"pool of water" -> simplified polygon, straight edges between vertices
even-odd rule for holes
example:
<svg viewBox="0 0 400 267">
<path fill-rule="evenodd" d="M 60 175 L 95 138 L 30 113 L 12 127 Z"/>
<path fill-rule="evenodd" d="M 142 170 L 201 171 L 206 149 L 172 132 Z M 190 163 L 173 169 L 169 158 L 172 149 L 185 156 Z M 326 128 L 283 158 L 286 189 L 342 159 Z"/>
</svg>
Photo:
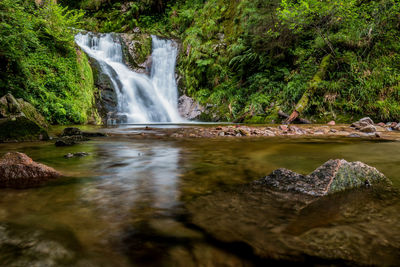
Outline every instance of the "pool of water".
<svg viewBox="0 0 400 267">
<path fill-rule="evenodd" d="M 21 190 L 0 189 L 0 222 L 27 228 L 32 230 L 39 229 L 61 244 L 68 243 L 68 247 L 75 253 L 72 259 L 56 261 L 57 265 L 96 266 L 194 266 L 202 265 L 251 266 L 260 264 L 263 259 L 251 252 L 238 253 L 238 247 L 214 237 L 197 227 L 187 217 L 186 203 L 195 203 L 199 197 L 217 192 L 227 187 L 243 184 L 262 177 L 277 168 L 284 167 L 305 174 L 309 173 L 329 159 L 343 158 L 349 161 L 362 161 L 375 167 L 389 177 L 395 189 L 400 189 L 400 142 L 376 142 L 347 139 L 288 139 L 284 138 L 256 139 L 223 139 L 141 140 L 115 136 L 104 138 L 99 138 L 71 147 L 57 147 L 51 142 L 8 144 L 0 144 L 0 155 L 10 151 L 17 151 L 25 153 L 37 161 L 53 167 L 63 173 L 65 177 L 41 187 Z M 0 246 L 0 261 L 17 266 L 23 256 Z M 83 151 L 91 153 L 89 157 L 65 159 L 64 154 Z M 392 235 L 400 239 L 398 229 L 392 229 Z M 312 220 L 327 220 L 318 213 Z M 46 261 L 32 256 L 25 261 Z M 223 221 L 229 226 L 233 221 Z M 340 205 L 333 201 L 330 206 Z M 392 216 L 389 211 L 384 216 Z M 399 217 L 393 213 L 393 218 Z"/>
</svg>

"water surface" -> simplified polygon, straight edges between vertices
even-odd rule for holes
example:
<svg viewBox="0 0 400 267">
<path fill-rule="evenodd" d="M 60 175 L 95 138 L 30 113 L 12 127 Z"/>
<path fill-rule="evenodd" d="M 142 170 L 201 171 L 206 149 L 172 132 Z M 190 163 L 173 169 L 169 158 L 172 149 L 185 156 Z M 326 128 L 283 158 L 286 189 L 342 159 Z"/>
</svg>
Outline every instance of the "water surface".
<svg viewBox="0 0 400 267">
<path fill-rule="evenodd" d="M 329 159 L 343 158 L 349 161 L 362 161 L 377 168 L 390 178 L 394 188 L 400 189 L 400 167 L 399 142 L 374 142 L 349 139 L 288 139 L 282 138 L 256 139 L 196 139 L 174 140 L 146 140 L 130 139 L 122 136 L 95 139 L 73 147 L 56 148 L 52 142 L 42 143 L 0 144 L 0 155 L 10 151 L 24 152 L 36 161 L 49 165 L 62 172 L 66 177 L 38 188 L 19 190 L 1 188 L 0 201 L 0 221 L 46 231 L 55 236 L 66 230 L 80 244 L 70 248 L 79 252 L 74 260 L 74 265 L 89 266 L 141 266 L 145 265 L 184 266 L 206 265 L 249 266 L 260 264 L 263 260 L 250 251 L 238 252 L 238 247 L 215 238 L 201 229 L 194 227 L 186 208 L 186 203 L 195 203 L 200 196 L 213 194 L 231 186 L 243 184 L 262 177 L 277 168 L 285 167 L 304 174 L 309 173 Z M 327 220 L 332 219 L 319 213 L 307 213 L 305 222 Z M 80 151 L 89 152 L 90 156 L 83 158 L 64 159 L 63 154 Z M 0 251 L 0 258 L 11 264 L 18 256 Z M 386 219 L 397 218 L 398 214 L 390 214 L 398 211 L 398 204 L 383 215 Z M 327 206 L 340 208 L 341 204 L 331 200 Z M 391 235 L 400 238 L 398 229 L 393 229 Z M 222 221 L 227 225 L 231 225 L 233 221 Z M 316 223 L 311 228 L 318 228 L 320 224 Z M 277 206 L 271 202 L 271 207 Z"/>
</svg>

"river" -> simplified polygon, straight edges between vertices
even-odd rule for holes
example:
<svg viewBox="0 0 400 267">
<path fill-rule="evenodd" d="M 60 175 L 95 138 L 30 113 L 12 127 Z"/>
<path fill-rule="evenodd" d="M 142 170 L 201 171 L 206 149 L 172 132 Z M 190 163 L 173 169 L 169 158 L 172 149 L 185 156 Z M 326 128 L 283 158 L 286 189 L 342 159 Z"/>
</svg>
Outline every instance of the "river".
<svg viewBox="0 0 400 267">
<path fill-rule="evenodd" d="M 49 165 L 62 172 L 65 177 L 41 187 L 21 190 L 2 189 L 0 196 L 0 221 L 34 229 L 41 229 L 62 244 L 70 244 L 72 236 L 75 241 L 69 249 L 75 252 L 72 261 L 75 266 L 211 266 L 219 265 L 232 266 L 244 265 L 251 266 L 266 262 L 263 258 L 248 250 L 211 236 L 205 230 L 195 226 L 187 209 L 187 203 L 196 203 L 197 198 L 260 178 L 277 168 L 284 167 L 305 174 L 310 172 L 331 158 L 343 158 L 349 161 L 362 161 L 377 168 L 390 178 L 396 190 L 400 189 L 400 154 L 400 142 L 377 142 L 338 138 L 326 140 L 322 138 L 302 139 L 279 138 L 215 139 L 162 139 L 158 140 L 134 139 L 122 135 L 110 137 L 99 138 L 71 147 L 55 147 L 53 142 L 0 144 L 0 155 L 10 151 L 24 152 L 36 161 Z M 324 211 L 296 217 L 296 221 L 314 222 L 309 228 L 332 227 L 335 217 L 323 216 Z M 0 260 L 10 265 L 25 255 L 10 254 L 4 246 L 0 246 Z M 395 200 L 382 216 L 387 220 L 398 220 L 399 202 Z M 388 259 L 388 265 L 398 260 L 392 257 L 393 251 L 377 246 L 376 251 Z M 66 159 L 62 155 L 80 151 L 89 152 L 90 157 Z M 387 235 L 400 239 L 398 228 L 385 229 Z M 366 229 L 358 229 L 359 225 L 353 224 L 354 228 L 363 232 L 367 242 L 371 237 Z M 341 226 L 354 223 L 353 218 L 342 221 Z M 341 208 L 340 202 L 331 201 L 329 206 Z M 261 226 L 252 230 L 255 235 L 264 231 Z M 222 224 L 235 225 L 231 217 Z M 60 261 L 56 264 L 71 264 L 71 260 L 64 262 Z M 42 263 L 46 260 L 38 258 L 37 262 Z M 230 199 L 220 200 L 229 203 Z M 278 213 L 270 216 L 283 216 Z M 221 223 L 221 217 L 215 223 Z M 323 221 L 323 226 L 317 222 Z M 243 218 L 234 218 L 239 221 Z"/>
</svg>

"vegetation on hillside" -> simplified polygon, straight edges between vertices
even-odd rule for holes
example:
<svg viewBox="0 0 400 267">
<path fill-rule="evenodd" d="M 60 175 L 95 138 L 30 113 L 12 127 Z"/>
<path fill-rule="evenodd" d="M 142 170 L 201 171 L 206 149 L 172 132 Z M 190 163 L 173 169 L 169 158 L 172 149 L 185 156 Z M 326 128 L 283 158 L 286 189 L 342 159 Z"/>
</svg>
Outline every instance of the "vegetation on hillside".
<svg viewBox="0 0 400 267">
<path fill-rule="evenodd" d="M 346 1 L 292 0 L 207 0 L 181 0 L 173 1 L 151 0 L 58 0 L 59 5 L 49 3 L 42 8 L 36 8 L 32 1 L 4 0 L 0 2 L 0 45 L 1 69 L 0 86 L 1 94 L 10 91 L 34 104 L 52 123 L 85 122 L 90 114 L 93 100 L 93 85 L 91 72 L 85 55 L 78 52 L 74 46 L 71 27 L 80 27 L 101 32 L 133 32 L 137 26 L 141 31 L 180 39 L 182 43 L 177 69 L 181 77 L 180 90 L 204 104 L 211 104 L 220 119 L 253 122 L 270 122 L 277 119 L 278 109 L 290 113 L 306 95 L 306 105 L 302 110 L 302 116 L 321 122 L 334 119 L 340 122 L 348 122 L 362 116 L 370 116 L 376 120 L 398 120 L 400 116 L 400 7 L 399 0 L 350 0 Z M 314 80 L 323 58 L 329 55 L 330 59 L 324 77 L 317 84 Z M 86 14 L 82 19 L 83 9 Z"/>
<path fill-rule="evenodd" d="M 138 26 L 144 31 L 181 39 L 183 45 L 178 64 L 178 71 L 183 77 L 182 90 L 202 103 L 213 103 L 221 119 L 254 122 L 269 122 L 277 117 L 277 111 L 281 109 L 286 112 L 292 111 L 309 86 L 323 59 L 329 53 L 332 57 L 325 78 L 318 85 L 303 111 L 304 115 L 317 121 L 335 120 L 347 122 L 366 114 L 378 120 L 397 120 L 400 116 L 400 13 L 398 0 L 380 0 L 376 1 L 352 0 L 347 1 L 289 0 L 274 0 L 270 1 L 256 0 L 182 0 L 171 2 L 153 0 L 125 1 L 87 0 L 75 2 L 77 7 L 89 10 L 88 24 L 93 30 L 106 31 L 131 31 Z"/>
<path fill-rule="evenodd" d="M 10 92 L 16 97 L 22 98 L 34 105 L 46 118 L 49 122 L 61 124 L 74 123 L 83 123 L 96 120 L 96 113 L 93 107 L 94 101 L 94 89 L 92 72 L 85 54 L 76 49 L 72 27 L 78 27 L 83 13 L 76 11 L 70 11 L 50 1 L 44 1 L 41 7 L 36 6 L 34 1 L 14 0 L 1 0 L 0 5 L 0 96 Z"/>
</svg>

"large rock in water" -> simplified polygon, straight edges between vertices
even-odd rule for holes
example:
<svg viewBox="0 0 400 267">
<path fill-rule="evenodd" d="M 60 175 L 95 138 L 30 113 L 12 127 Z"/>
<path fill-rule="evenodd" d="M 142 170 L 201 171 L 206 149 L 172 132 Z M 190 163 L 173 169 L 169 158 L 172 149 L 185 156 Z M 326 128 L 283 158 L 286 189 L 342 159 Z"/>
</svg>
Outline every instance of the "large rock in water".
<svg viewBox="0 0 400 267">
<path fill-rule="evenodd" d="M 9 152 L 3 156 L 0 160 L 0 187 L 4 187 L 21 188 L 33 186 L 38 185 L 50 179 L 58 178 L 62 175 L 52 168 L 42 164 L 34 162 L 32 159 L 25 154 L 17 152 Z"/>
<path fill-rule="evenodd" d="M 49 138 L 46 128 L 47 128 L 47 123 L 43 117 L 30 103 L 26 102 L 22 99 L 16 99 L 11 94 L 7 94 L 0 99 L 0 142 L 30 141 L 41 140 L 48 140 Z"/>
<path fill-rule="evenodd" d="M 184 203 L 188 213 L 189 223 L 201 229 L 214 239 L 232 246 L 236 244 L 239 251 L 245 248 L 261 260 L 275 260 L 279 263 L 292 262 L 296 265 L 313 266 L 317 265 L 326 266 L 338 265 L 342 266 L 400 266 L 400 241 L 398 233 L 400 233 L 400 192 L 386 183 L 373 182 L 384 178 L 375 169 L 363 164 L 338 161 L 329 162 L 313 173 L 313 177 L 300 175 L 287 170 L 281 170 L 274 172 L 275 177 L 264 179 L 258 182 L 241 185 L 226 186 L 222 189 L 199 196 Z M 363 173 L 374 186 L 347 190 L 320 197 L 320 195 L 332 188 L 326 181 L 331 181 L 342 188 L 352 188 L 352 184 L 344 184 L 333 181 L 337 179 L 344 181 L 365 182 L 362 178 Z M 357 178 L 348 180 L 350 170 L 355 173 L 361 171 Z M 312 192 L 320 192 L 319 196 L 308 194 Z M 313 188 L 312 182 L 320 183 Z M 378 180 L 370 177 L 379 177 Z M 362 166 L 366 171 L 360 169 Z"/>
<path fill-rule="evenodd" d="M 383 181 L 389 181 L 386 177 L 375 168 L 367 165 L 361 162 L 348 162 L 343 159 L 337 159 L 333 160 L 329 160 L 310 174 L 305 176 L 283 168 L 275 170 L 269 175 L 253 183 L 262 184 L 284 191 L 292 191 L 317 196 L 321 196 L 361 186 L 369 186 L 372 184 Z"/>
</svg>

